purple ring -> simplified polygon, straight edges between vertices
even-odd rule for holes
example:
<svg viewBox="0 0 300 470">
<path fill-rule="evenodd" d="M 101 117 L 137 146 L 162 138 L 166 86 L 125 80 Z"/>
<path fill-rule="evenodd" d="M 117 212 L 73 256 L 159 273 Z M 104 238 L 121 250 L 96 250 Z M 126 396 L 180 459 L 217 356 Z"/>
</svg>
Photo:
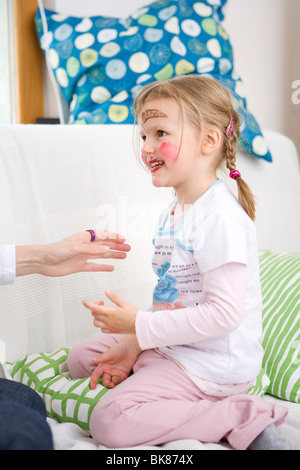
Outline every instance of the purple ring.
<svg viewBox="0 0 300 470">
<path fill-rule="evenodd" d="M 95 230 L 90 229 L 88 230 L 86 230 L 90 233 L 91 237 L 91 242 L 95 241 L 96 237 L 96 235 L 94 231 Z"/>
</svg>

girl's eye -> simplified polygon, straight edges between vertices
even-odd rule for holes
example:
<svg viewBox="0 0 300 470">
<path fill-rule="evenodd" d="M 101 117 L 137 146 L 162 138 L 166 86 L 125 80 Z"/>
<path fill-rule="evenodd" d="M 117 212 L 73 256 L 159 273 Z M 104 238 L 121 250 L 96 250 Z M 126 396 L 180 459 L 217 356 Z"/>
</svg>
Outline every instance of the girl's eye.
<svg viewBox="0 0 300 470">
<path fill-rule="evenodd" d="M 166 134 L 166 132 L 161 130 L 158 131 L 158 136 L 161 137 L 165 136 Z"/>
</svg>

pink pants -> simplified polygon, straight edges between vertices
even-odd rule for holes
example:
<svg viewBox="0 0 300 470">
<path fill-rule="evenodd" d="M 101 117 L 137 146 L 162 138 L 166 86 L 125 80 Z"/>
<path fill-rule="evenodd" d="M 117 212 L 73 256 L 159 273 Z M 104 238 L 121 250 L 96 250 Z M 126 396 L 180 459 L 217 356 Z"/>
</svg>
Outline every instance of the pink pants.
<svg viewBox="0 0 300 470">
<path fill-rule="evenodd" d="M 287 413 L 287 409 L 267 402 L 257 397 L 245 394 L 221 398 L 209 396 L 202 392 L 184 372 L 171 360 L 167 359 L 152 349 L 141 352 L 133 368 L 133 374 L 103 397 L 95 407 L 91 415 L 90 426 L 91 435 L 96 441 L 110 448 L 118 448 L 142 445 L 157 445 L 180 439 L 196 439 L 203 442 L 219 442 L 225 437 L 234 449 L 244 450 L 270 423 L 282 424 Z M 103 334 L 96 338 L 79 344 L 69 352 L 68 363 L 72 376 L 77 378 L 90 376 L 95 366 L 90 361 L 120 341 L 123 335 Z"/>
</svg>

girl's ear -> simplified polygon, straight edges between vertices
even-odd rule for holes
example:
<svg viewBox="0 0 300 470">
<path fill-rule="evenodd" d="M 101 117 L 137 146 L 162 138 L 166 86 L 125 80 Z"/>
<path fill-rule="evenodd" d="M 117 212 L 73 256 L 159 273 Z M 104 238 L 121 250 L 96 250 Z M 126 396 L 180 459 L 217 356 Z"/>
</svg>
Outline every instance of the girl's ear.
<svg viewBox="0 0 300 470">
<path fill-rule="evenodd" d="M 206 129 L 202 142 L 201 147 L 202 154 L 207 155 L 212 153 L 219 149 L 222 142 L 222 138 L 221 131 L 217 128 Z"/>
</svg>

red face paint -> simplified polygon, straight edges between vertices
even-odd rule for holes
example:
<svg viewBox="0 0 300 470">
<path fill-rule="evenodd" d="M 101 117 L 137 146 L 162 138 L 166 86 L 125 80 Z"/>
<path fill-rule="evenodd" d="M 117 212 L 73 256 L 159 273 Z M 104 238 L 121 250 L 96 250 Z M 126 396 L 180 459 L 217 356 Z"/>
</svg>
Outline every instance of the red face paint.
<svg viewBox="0 0 300 470">
<path fill-rule="evenodd" d="M 174 143 L 170 142 L 162 142 L 159 146 L 157 150 L 160 156 L 164 159 L 170 159 L 175 160 L 178 154 L 178 149 L 176 145 Z"/>
</svg>

